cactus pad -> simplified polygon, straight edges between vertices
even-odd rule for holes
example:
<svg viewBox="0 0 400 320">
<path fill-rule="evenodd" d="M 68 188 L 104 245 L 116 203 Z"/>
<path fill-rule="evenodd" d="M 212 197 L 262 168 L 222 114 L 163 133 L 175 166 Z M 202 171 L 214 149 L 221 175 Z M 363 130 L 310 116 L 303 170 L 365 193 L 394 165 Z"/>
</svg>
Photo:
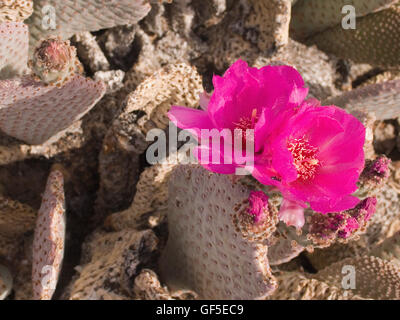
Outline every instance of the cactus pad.
<svg viewBox="0 0 400 320">
<path fill-rule="evenodd" d="M 4 22 L 0 24 L 0 80 L 24 73 L 27 69 L 28 57 L 28 36 L 29 38 L 28 28 L 23 22 Z"/>
<path fill-rule="evenodd" d="M 105 85 L 100 82 L 95 82 L 78 75 L 76 75 L 61 88 L 47 86 L 28 77 L 15 80 L 5 80 L 0 82 L 0 129 L 9 135 L 31 144 L 40 144 L 46 141 L 57 133 L 67 128 L 89 111 L 105 93 Z"/>
<path fill-rule="evenodd" d="M 354 267 L 355 275 L 355 287 L 351 292 L 364 298 L 377 299 L 400 299 L 400 271 L 398 267 L 390 262 L 373 256 L 361 256 L 363 257 L 348 258 L 333 264 L 322 270 L 316 274 L 316 278 L 330 284 L 341 288 L 344 275 L 342 271 L 344 266 L 350 266 Z"/>
<path fill-rule="evenodd" d="M 151 8 L 148 0 L 94 0 L 90 1 L 86 0 L 35 0 L 34 5 L 34 11 L 31 17 L 27 21 L 30 27 L 32 46 L 37 41 L 52 35 L 60 36 L 65 40 L 72 36 L 73 34 L 85 31 L 95 31 L 120 25 L 133 24 L 137 22 L 147 15 Z M 54 14 L 55 30 L 49 21 L 49 26 L 42 27 L 43 18 L 47 18 L 43 12 L 43 7 L 45 13 L 47 8 L 51 8 L 47 12 L 48 18 L 52 18 L 52 9 Z"/>
<path fill-rule="evenodd" d="M 372 65 L 387 68 L 400 68 L 400 58 L 399 54 L 400 48 L 400 7 L 392 7 L 392 8 L 369 15 L 357 19 L 356 29 L 350 29 L 346 30 L 340 25 L 322 32 L 309 39 L 309 43 L 316 44 L 322 50 L 336 55 L 342 58 L 350 59 L 359 63 L 368 63 Z"/>
<path fill-rule="evenodd" d="M 171 290 L 180 289 L 191 289 L 198 293 L 200 298 L 207 299 L 252 299 L 265 297 L 272 293 L 276 287 L 276 282 L 271 273 L 267 257 L 268 248 L 265 242 L 252 242 L 245 239 L 241 231 L 234 225 L 234 219 L 241 211 L 239 206 L 246 202 L 250 193 L 248 189 L 239 185 L 234 185 L 228 177 L 210 173 L 201 167 L 180 166 L 172 173 L 169 192 L 169 210 L 168 214 L 169 236 L 167 244 L 160 261 L 161 275 Z"/>
<path fill-rule="evenodd" d="M 322 1 L 318 0 L 301 0 L 296 3 L 292 10 L 291 33 L 297 38 L 303 38 L 322 31 L 328 28 L 341 24 L 342 19 L 346 16 L 342 12 L 342 8 L 346 5 L 352 5 L 355 9 L 355 13 L 357 17 L 363 16 L 373 12 L 379 11 L 388 8 L 399 0 L 326 0 Z"/>
<path fill-rule="evenodd" d="M 33 245 L 33 262 L 32 273 L 33 291 L 34 299 L 45 300 L 50 300 L 55 290 L 64 254 L 65 219 L 64 180 L 61 171 L 55 170 L 50 173 L 47 183 L 46 188 L 43 196 L 41 208 L 39 210 Z"/>
<path fill-rule="evenodd" d="M 394 80 L 390 81 L 369 85 L 346 92 L 341 95 L 330 98 L 323 103 L 327 105 L 333 104 L 341 107 L 351 112 L 360 110 L 362 111 L 375 113 L 377 119 L 380 120 L 391 119 L 400 116 L 400 80 Z"/>
</svg>

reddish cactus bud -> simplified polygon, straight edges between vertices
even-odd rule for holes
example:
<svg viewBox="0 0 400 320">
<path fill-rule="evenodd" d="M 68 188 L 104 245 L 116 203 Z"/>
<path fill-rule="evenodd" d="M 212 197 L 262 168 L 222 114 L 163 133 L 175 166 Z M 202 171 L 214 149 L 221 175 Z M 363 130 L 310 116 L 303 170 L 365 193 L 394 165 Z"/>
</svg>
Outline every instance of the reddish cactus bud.
<svg viewBox="0 0 400 320">
<path fill-rule="evenodd" d="M 367 160 L 363 171 L 360 177 L 358 184 L 361 189 L 357 193 L 364 194 L 370 196 L 377 194 L 385 184 L 390 175 L 390 171 L 389 164 L 392 161 L 383 155 L 374 160 Z"/>
<path fill-rule="evenodd" d="M 250 241 L 261 241 L 266 240 L 272 236 L 276 229 L 276 225 L 278 224 L 279 220 L 276 208 L 268 203 L 268 197 L 263 191 L 251 191 L 247 201 L 237 206 L 237 210 L 238 214 L 234 216 L 234 225 L 236 226 L 237 230 L 241 232 L 244 238 Z"/>
<path fill-rule="evenodd" d="M 355 208 L 338 213 L 330 213 L 326 215 L 323 215 L 316 213 L 311 216 L 309 234 L 314 243 L 319 244 L 332 240 L 336 238 L 339 240 L 347 240 L 354 238 L 362 232 L 365 231 L 367 223 L 375 212 L 377 200 L 373 197 L 367 198 L 360 202 Z"/>
<path fill-rule="evenodd" d="M 59 87 L 69 80 L 78 71 L 82 72 L 81 67 L 76 55 L 76 49 L 70 45 L 70 41 L 63 41 L 58 38 L 49 38 L 51 39 L 44 40 L 39 44 L 34 53 L 34 57 L 32 61 L 30 61 L 30 65 L 37 77 L 46 84 L 58 86 Z"/>
</svg>

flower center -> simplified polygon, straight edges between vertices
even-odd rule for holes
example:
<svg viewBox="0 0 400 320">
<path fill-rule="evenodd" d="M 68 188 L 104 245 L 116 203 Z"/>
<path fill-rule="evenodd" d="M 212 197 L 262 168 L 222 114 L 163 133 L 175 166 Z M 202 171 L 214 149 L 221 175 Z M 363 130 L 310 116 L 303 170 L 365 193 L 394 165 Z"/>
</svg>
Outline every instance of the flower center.
<svg viewBox="0 0 400 320">
<path fill-rule="evenodd" d="M 242 137 L 243 145 L 245 145 L 246 140 L 251 137 L 249 136 L 248 138 L 247 135 L 246 130 L 253 129 L 254 129 L 255 125 L 258 120 L 257 111 L 257 109 L 253 109 L 252 112 L 252 113 L 250 118 L 246 117 L 242 117 L 238 122 L 234 123 L 235 127 L 235 129 L 240 129 L 242 132 Z"/>
<path fill-rule="evenodd" d="M 317 151 L 318 153 L 318 148 L 311 145 L 306 138 L 302 137 L 303 138 L 293 139 L 289 140 L 287 146 L 288 149 L 291 153 L 294 159 L 294 164 L 296 168 L 298 176 L 298 179 L 305 181 L 313 178 L 317 169 L 322 163 L 316 158 Z"/>
</svg>

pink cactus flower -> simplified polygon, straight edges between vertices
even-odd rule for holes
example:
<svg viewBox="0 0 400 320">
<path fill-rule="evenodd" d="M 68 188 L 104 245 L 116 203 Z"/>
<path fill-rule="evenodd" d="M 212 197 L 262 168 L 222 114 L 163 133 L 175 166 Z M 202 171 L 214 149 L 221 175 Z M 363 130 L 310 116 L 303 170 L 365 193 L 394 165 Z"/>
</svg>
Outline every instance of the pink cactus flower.
<svg viewBox="0 0 400 320">
<path fill-rule="evenodd" d="M 304 82 L 301 76 L 294 68 L 287 66 L 267 66 L 260 69 L 249 67 L 246 62 L 238 59 L 226 72 L 223 77 L 213 76 L 214 91 L 212 95 L 203 94 L 200 98 L 201 111 L 179 106 L 173 106 L 168 115 L 171 121 L 180 128 L 190 130 L 201 143 L 195 154 L 201 164 L 207 169 L 214 172 L 233 175 L 238 167 L 243 167 L 247 157 L 239 157 L 235 156 L 234 132 L 237 128 L 242 135 L 241 150 L 246 148 L 246 143 L 254 143 L 254 160 L 256 164 L 266 141 L 270 135 L 275 134 L 279 129 L 295 112 L 295 107 L 302 103 L 308 93 L 308 89 L 304 87 Z M 219 149 L 211 146 L 212 139 L 200 139 L 204 129 L 210 130 L 215 129 L 219 132 L 228 130 L 232 137 L 221 138 L 233 146 L 230 150 L 226 150 L 222 141 Z M 254 134 L 250 136 L 245 135 L 247 129 L 253 129 Z M 212 161 L 213 154 L 218 161 Z"/>
<path fill-rule="evenodd" d="M 261 183 L 277 186 L 286 199 L 296 203 L 305 208 L 309 203 L 312 210 L 322 213 L 338 212 L 354 208 L 360 200 L 350 194 L 357 190 L 356 184 L 364 167 L 364 156 L 363 147 L 365 139 L 365 128 L 358 119 L 335 106 L 320 106 L 318 101 L 313 98 L 304 102 L 296 114 L 280 128 L 280 134 L 272 141 L 267 141 L 263 149 L 267 165 L 256 166 L 253 174 Z M 282 214 L 286 220 L 290 219 L 287 214 Z"/>
<path fill-rule="evenodd" d="M 281 207 L 280 219 L 299 228 L 305 223 L 303 209 L 309 206 L 315 211 L 322 213 L 339 212 L 353 208 L 359 203 L 359 199 L 351 195 L 357 188 L 356 184 L 364 167 L 364 154 L 365 128 L 358 119 L 335 106 L 321 106 L 317 100 L 313 99 L 305 101 L 308 91 L 300 74 L 294 69 L 288 66 L 267 66 L 260 69 L 248 67 L 246 62 L 239 60 L 226 71 L 223 77 L 213 76 L 214 91 L 212 95 L 203 94 L 200 98 L 201 111 L 173 105 L 168 115 L 171 121 L 180 128 L 190 130 L 198 140 L 200 144 L 195 153 L 201 165 L 210 171 L 226 174 L 235 174 L 238 168 L 247 166 L 247 154 L 243 157 L 243 150 L 249 145 L 254 145 L 251 168 L 252 175 L 263 184 L 277 187 L 282 193 L 285 199 Z M 218 136 L 219 146 L 214 146 L 214 140 L 202 133 L 208 130 L 213 130 L 222 135 Z M 233 132 L 241 132 L 241 148 L 236 148 L 236 140 Z M 248 129 L 252 129 L 252 135 L 248 135 Z M 232 148 L 226 148 L 226 140 Z M 238 160 L 237 151 L 242 152 Z"/>
</svg>

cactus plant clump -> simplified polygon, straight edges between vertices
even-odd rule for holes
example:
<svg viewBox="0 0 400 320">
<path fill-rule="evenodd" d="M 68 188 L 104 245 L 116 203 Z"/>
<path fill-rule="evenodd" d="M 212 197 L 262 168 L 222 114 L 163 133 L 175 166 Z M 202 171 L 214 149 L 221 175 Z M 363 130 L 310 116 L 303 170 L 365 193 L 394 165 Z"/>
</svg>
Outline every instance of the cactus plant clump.
<svg viewBox="0 0 400 320">
<path fill-rule="evenodd" d="M 400 299 L 400 23 L 400 0 L 0 0 L 0 300 L 165 300 L 220 299 L 267 299 L 325 300 Z"/>
<path fill-rule="evenodd" d="M 105 84 L 100 81 L 96 82 L 79 74 L 82 70 L 76 57 L 76 50 L 70 46 L 68 41 L 62 41 L 58 39 L 50 39 L 42 42 L 35 52 L 34 60 L 30 63 L 36 73 L 34 77 L 28 75 L 17 79 L 0 81 L 0 127 L 6 134 L 31 144 L 42 144 L 58 133 L 68 128 L 76 121 L 83 117 L 101 98 L 105 93 L 106 89 Z"/>
<path fill-rule="evenodd" d="M 298 230 L 279 221 L 277 208 L 262 191 L 252 191 L 240 182 L 234 183 L 227 177 L 210 173 L 200 167 L 181 166 L 175 169 L 170 180 L 168 217 L 169 235 L 167 245 L 160 262 L 162 278 L 171 290 L 182 288 L 194 290 L 203 298 L 238 299 L 268 297 L 276 287 L 275 279 L 270 272 L 270 265 L 278 265 L 291 260 L 305 249 L 312 251 L 316 248 L 328 247 L 335 242 L 347 242 L 365 233 L 368 222 L 375 212 L 376 198 L 367 198 L 353 209 L 346 211 L 324 215 L 314 212 L 307 213 L 304 227 Z M 246 266 L 245 277 L 238 270 Z M 178 268 L 185 270 L 178 274 L 174 271 Z M 262 275 L 263 280 L 257 280 L 257 276 Z M 220 286 L 212 286 L 215 280 Z M 236 263 L 237 259 L 241 259 L 241 264 Z M 260 271 L 260 262 L 263 267 Z"/>
<path fill-rule="evenodd" d="M 288 262 L 299 255 L 302 251 L 312 252 L 317 248 L 326 248 L 336 243 L 347 243 L 358 238 L 365 233 L 370 221 L 371 217 L 375 214 L 377 201 L 375 198 L 366 198 L 358 204 L 355 208 L 340 212 L 330 213 L 323 215 L 317 212 L 313 212 L 309 210 L 305 213 L 305 221 L 304 225 L 301 229 L 297 229 L 292 226 L 288 226 L 281 222 L 277 225 L 277 230 L 272 239 L 268 254 L 271 265 L 278 265 Z"/>
<path fill-rule="evenodd" d="M 170 64 L 159 70 L 145 80 L 132 92 L 128 95 L 122 111 L 113 122 L 105 137 L 99 159 L 100 163 L 100 189 L 98 193 L 98 210 L 111 213 L 119 209 L 127 201 L 128 206 L 137 180 L 131 177 L 137 172 L 138 162 L 137 157 L 145 151 L 151 142 L 146 140 L 147 133 L 153 129 L 165 130 L 169 124 L 167 113 L 170 109 L 172 104 L 185 105 L 195 108 L 198 103 L 199 94 L 203 91 L 201 78 L 195 68 L 184 63 Z M 130 168 L 126 173 L 126 168 Z"/>
</svg>

